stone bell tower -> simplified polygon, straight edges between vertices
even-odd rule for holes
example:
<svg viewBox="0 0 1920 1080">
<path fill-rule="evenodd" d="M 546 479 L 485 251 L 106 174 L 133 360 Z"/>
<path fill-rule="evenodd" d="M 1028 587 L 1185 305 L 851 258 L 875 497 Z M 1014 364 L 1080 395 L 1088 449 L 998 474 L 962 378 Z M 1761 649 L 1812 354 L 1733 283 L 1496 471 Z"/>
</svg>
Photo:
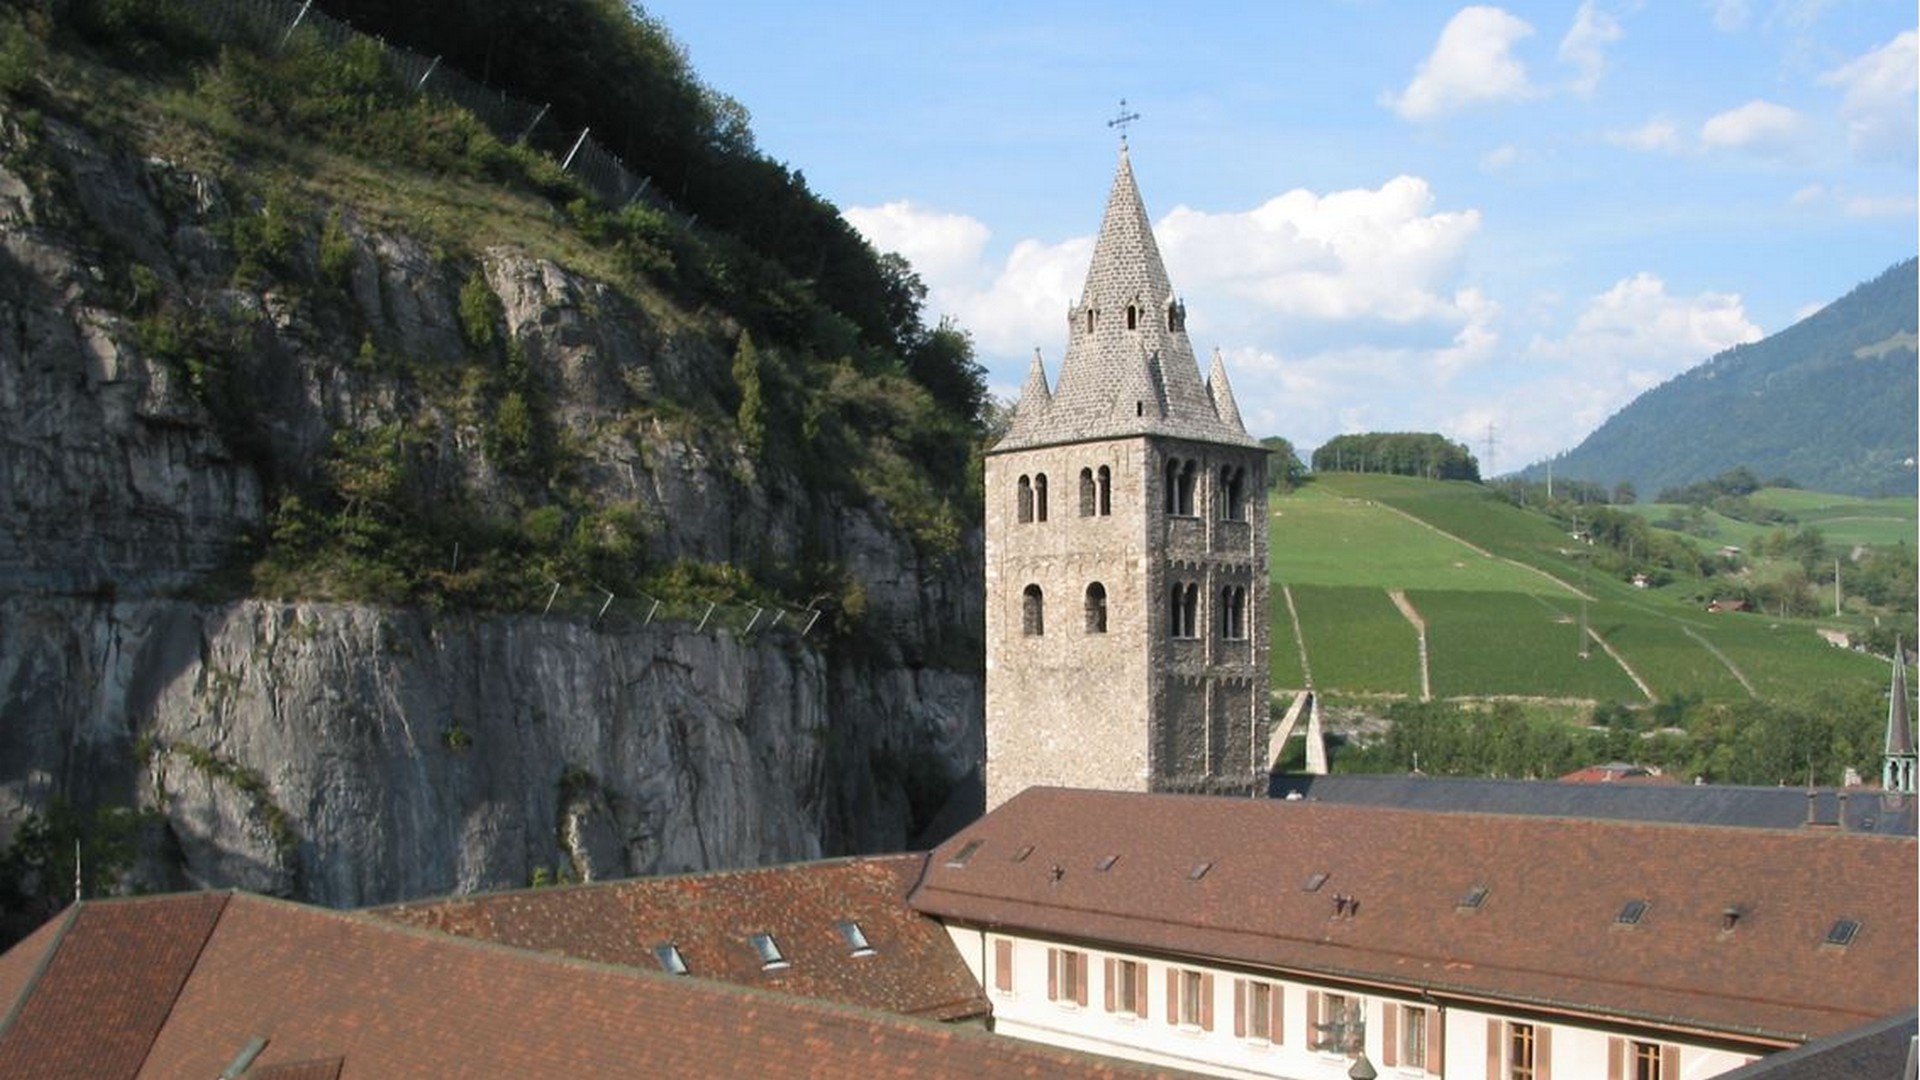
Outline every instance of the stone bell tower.
<svg viewBox="0 0 1920 1080">
<path fill-rule="evenodd" d="M 1006 434 L 986 455 L 987 803 L 989 810 L 1032 784 L 1119 790 L 1247 793 L 1264 785 L 1269 672 L 1265 450 L 1246 432 L 1217 350 L 1203 380 L 1131 169 L 1125 140 L 1082 295 L 1067 311 L 1068 343 L 1057 383 L 1051 386 L 1038 350 Z"/>
</svg>

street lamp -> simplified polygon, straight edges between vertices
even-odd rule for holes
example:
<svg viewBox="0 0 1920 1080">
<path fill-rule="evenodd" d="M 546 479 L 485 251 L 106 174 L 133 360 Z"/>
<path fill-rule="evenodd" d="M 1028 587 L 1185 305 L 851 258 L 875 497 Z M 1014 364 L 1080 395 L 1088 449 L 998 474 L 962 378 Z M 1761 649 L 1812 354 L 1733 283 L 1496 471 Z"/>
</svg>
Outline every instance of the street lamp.
<svg viewBox="0 0 1920 1080">
<path fill-rule="evenodd" d="M 1349 1080 L 1377 1080 L 1378 1073 L 1362 1051 L 1348 1071 Z"/>
</svg>

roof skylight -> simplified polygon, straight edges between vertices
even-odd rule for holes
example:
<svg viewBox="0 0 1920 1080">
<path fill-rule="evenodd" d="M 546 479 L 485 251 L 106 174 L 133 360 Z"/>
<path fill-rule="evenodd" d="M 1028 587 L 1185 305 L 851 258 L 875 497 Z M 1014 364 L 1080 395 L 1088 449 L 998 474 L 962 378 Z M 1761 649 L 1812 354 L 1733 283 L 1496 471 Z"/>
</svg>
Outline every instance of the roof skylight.
<svg viewBox="0 0 1920 1080">
<path fill-rule="evenodd" d="M 1650 902 L 1643 899 L 1628 900 L 1616 916 L 1616 923 L 1622 925 L 1637 925 L 1650 907 Z"/>
<path fill-rule="evenodd" d="M 1466 891 L 1457 902 L 1457 908 L 1461 910 L 1477 910 L 1482 906 L 1490 891 L 1489 887 L 1483 884 L 1475 884 Z"/>
<path fill-rule="evenodd" d="M 968 861 L 982 846 L 982 841 L 976 840 L 969 840 L 947 861 L 946 866 L 953 868 L 963 867 Z"/>
<path fill-rule="evenodd" d="M 1824 940 L 1825 944 L 1840 947 L 1847 946 L 1854 939 L 1861 927 L 1861 923 L 1857 920 L 1845 918 L 1836 920 L 1830 927 Z"/>
<path fill-rule="evenodd" d="M 1310 892 L 1316 892 L 1329 880 L 1329 874 L 1322 872 L 1317 872 L 1309 877 L 1303 885 L 1303 891 Z"/>
<path fill-rule="evenodd" d="M 670 974 L 679 975 L 689 974 L 689 969 L 676 945 L 671 942 L 659 943 L 653 947 L 653 954 L 663 970 Z"/>
<path fill-rule="evenodd" d="M 1108 854 L 1101 857 L 1095 864 L 1095 870 L 1103 872 L 1110 870 L 1117 862 L 1119 854 Z"/>
<path fill-rule="evenodd" d="M 847 920 L 836 923 L 836 928 L 850 949 L 853 957 L 861 957 L 874 955 L 876 950 L 870 944 L 857 922 Z"/>
<path fill-rule="evenodd" d="M 750 942 L 761 960 L 763 971 L 790 967 L 790 962 L 785 958 L 771 934 L 762 932 L 751 935 Z"/>
</svg>

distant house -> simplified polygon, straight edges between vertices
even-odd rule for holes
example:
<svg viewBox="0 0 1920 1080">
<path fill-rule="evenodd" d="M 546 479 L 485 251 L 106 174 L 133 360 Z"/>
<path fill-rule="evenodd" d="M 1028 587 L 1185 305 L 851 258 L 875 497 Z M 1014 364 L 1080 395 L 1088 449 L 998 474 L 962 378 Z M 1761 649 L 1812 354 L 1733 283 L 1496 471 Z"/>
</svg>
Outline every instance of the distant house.
<svg viewBox="0 0 1920 1080">
<path fill-rule="evenodd" d="M 1732 598 L 1723 598 L 1710 601 L 1705 609 L 1711 613 L 1738 612 L 1745 612 L 1750 610 L 1749 602 L 1744 599 Z"/>
<path fill-rule="evenodd" d="M 1647 589 L 1650 585 L 1650 577 L 1644 572 L 1639 572 L 1634 574 L 1631 580 L 1633 587 L 1641 589 Z"/>
<path fill-rule="evenodd" d="M 1627 763 L 1616 762 L 1589 766 L 1559 777 L 1560 782 L 1579 783 L 1612 783 L 1621 782 L 1644 783 L 1676 783 L 1674 779 L 1663 774 L 1658 769 Z"/>
</svg>

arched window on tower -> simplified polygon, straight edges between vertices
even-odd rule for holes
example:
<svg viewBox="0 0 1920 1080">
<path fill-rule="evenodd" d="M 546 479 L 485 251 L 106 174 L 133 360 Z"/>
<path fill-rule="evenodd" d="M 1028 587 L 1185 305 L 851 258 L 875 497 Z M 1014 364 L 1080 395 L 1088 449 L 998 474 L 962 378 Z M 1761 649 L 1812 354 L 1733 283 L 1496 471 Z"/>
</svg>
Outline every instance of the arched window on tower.
<svg viewBox="0 0 1920 1080">
<path fill-rule="evenodd" d="M 1166 513 L 1172 516 L 1185 516 L 1190 517 L 1194 515 L 1194 498 L 1197 472 L 1196 463 L 1190 460 L 1169 459 L 1166 466 Z"/>
<path fill-rule="evenodd" d="M 1034 520 L 1045 523 L 1048 513 L 1048 486 L 1045 474 L 1037 474 L 1034 479 Z"/>
<path fill-rule="evenodd" d="M 1098 508 L 1097 512 L 1099 516 L 1110 516 L 1112 511 L 1111 506 L 1111 473 L 1108 466 L 1102 465 L 1097 471 L 1097 490 Z"/>
<path fill-rule="evenodd" d="M 1044 603 L 1042 589 L 1036 584 L 1030 584 L 1025 587 L 1023 594 L 1023 635 L 1028 636 L 1044 636 Z"/>
<path fill-rule="evenodd" d="M 1220 482 L 1218 491 L 1220 519 L 1230 521 L 1246 521 L 1245 480 L 1245 468 L 1224 465 L 1220 471 Z"/>
<path fill-rule="evenodd" d="M 1086 310 L 1085 317 L 1085 331 L 1090 334 L 1094 332 L 1096 323 L 1096 313 L 1094 308 L 1090 307 Z"/>
<path fill-rule="evenodd" d="M 1018 481 L 1017 508 L 1017 522 L 1021 524 L 1031 523 L 1033 519 L 1033 488 L 1031 480 L 1028 476 L 1022 475 Z"/>
<path fill-rule="evenodd" d="M 1226 640 L 1238 641 L 1247 638 L 1247 614 L 1246 610 L 1247 590 L 1241 586 L 1226 586 L 1221 592 L 1221 637 Z"/>
<path fill-rule="evenodd" d="M 1198 585 L 1174 583 L 1170 589 L 1170 636 L 1177 639 L 1192 639 L 1197 637 Z"/>
<path fill-rule="evenodd" d="M 1129 304 L 1126 311 L 1126 324 L 1128 330 L 1134 330 L 1138 328 L 1138 309 L 1137 305 Z"/>
<path fill-rule="evenodd" d="M 1084 468 L 1080 471 L 1079 482 L 1079 515 L 1083 517 L 1092 516 L 1096 513 L 1096 494 L 1093 471 L 1089 468 Z"/>
<path fill-rule="evenodd" d="M 1085 596 L 1085 629 L 1088 634 L 1103 634 L 1107 632 L 1107 596 L 1103 585 L 1097 581 L 1088 585 Z"/>
</svg>

